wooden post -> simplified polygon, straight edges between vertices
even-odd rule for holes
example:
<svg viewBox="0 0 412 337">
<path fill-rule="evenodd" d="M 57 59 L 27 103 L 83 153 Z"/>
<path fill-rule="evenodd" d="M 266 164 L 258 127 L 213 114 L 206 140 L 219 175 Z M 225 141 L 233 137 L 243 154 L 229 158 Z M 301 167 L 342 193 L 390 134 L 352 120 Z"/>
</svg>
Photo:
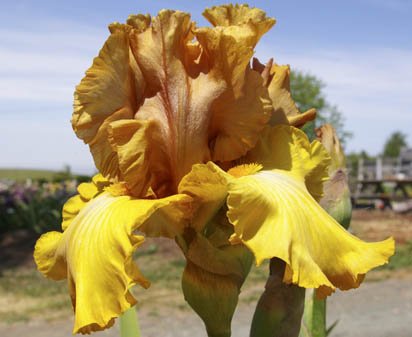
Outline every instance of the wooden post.
<svg viewBox="0 0 412 337">
<path fill-rule="evenodd" d="M 360 158 L 358 164 L 358 181 L 360 181 L 364 179 L 364 173 L 363 175 L 364 167 L 364 159 L 362 158 Z"/>
<path fill-rule="evenodd" d="M 376 180 L 381 180 L 383 179 L 382 164 L 382 158 L 383 157 L 379 156 L 376 161 Z"/>
</svg>

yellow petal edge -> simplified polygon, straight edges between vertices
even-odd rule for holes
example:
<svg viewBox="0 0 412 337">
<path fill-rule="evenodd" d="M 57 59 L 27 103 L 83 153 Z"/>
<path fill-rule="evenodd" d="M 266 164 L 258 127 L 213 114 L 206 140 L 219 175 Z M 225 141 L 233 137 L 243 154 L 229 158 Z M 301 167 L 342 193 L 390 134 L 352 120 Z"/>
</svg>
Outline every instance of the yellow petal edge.
<svg viewBox="0 0 412 337">
<path fill-rule="evenodd" d="M 327 170 L 325 151 L 319 141 L 309 146 L 306 136 L 290 127 L 278 126 L 267 130 L 256 151 L 250 157 L 253 162 L 262 163 L 264 170 L 252 175 L 246 175 L 229 181 L 227 205 L 229 209 L 227 215 L 234 228 L 235 232 L 231 239 L 233 245 L 242 242 L 254 253 L 258 265 L 264 260 L 276 257 L 287 263 L 283 281 L 307 288 L 316 288 L 319 298 L 329 295 L 337 288 L 344 290 L 358 287 L 367 271 L 375 267 L 385 264 L 394 252 L 394 240 L 390 238 L 384 241 L 375 243 L 367 243 L 346 232 L 315 200 L 319 193 L 309 193 L 315 181 L 321 184 Z M 307 177 L 316 178 L 308 184 Z M 272 151 L 271 147 L 276 147 L 276 151 Z"/>
<path fill-rule="evenodd" d="M 88 333 L 105 329 L 113 324 L 116 317 L 136 303 L 135 299 L 129 291 L 130 287 L 137 283 L 146 288 L 150 284 L 140 272 L 132 259 L 133 252 L 144 240 L 143 236 L 137 235 L 133 233 L 142 226 L 153 227 L 157 221 L 163 222 L 165 217 L 161 209 L 174 210 L 171 214 L 175 216 L 178 208 L 176 204 L 186 200 L 189 196 L 175 195 L 167 198 L 150 200 L 136 199 L 129 196 L 114 196 L 107 192 L 103 192 L 84 204 L 78 212 L 72 219 L 64 232 L 50 232 L 43 235 L 38 241 L 35 248 L 34 258 L 38 268 L 45 276 L 55 280 L 67 278 L 69 290 L 75 314 L 75 321 L 73 333 Z M 156 232 L 161 229 L 155 227 L 152 231 Z M 72 197 L 67 203 L 73 203 Z"/>
</svg>

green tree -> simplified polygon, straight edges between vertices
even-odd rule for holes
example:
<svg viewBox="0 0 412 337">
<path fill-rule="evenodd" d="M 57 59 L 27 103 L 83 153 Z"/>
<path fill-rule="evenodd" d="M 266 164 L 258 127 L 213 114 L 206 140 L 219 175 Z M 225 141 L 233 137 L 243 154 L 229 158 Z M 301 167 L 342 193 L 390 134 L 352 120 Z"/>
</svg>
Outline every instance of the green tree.
<svg viewBox="0 0 412 337">
<path fill-rule="evenodd" d="M 340 139 L 343 144 L 351 137 L 351 133 L 345 130 L 344 118 L 342 114 L 335 105 L 330 104 L 326 99 L 322 90 L 325 86 L 323 82 L 315 76 L 297 71 L 292 71 L 290 81 L 291 93 L 300 111 L 305 111 L 311 108 L 316 108 L 318 113 L 316 120 L 308 123 L 302 128 L 311 139 L 315 139 L 315 134 L 314 129 L 322 124 L 329 123 L 334 126 Z"/>
<path fill-rule="evenodd" d="M 385 143 L 383 152 L 383 156 L 386 157 L 398 157 L 400 153 L 400 151 L 403 147 L 407 146 L 406 138 L 407 136 L 401 132 L 399 131 L 394 131 L 389 137 Z"/>
</svg>

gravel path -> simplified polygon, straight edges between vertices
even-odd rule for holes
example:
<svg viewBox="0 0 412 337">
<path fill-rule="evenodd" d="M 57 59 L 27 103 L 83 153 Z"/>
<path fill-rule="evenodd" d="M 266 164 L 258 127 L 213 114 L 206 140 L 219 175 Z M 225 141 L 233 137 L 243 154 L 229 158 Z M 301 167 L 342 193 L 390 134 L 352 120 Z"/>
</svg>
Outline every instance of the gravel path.
<svg viewBox="0 0 412 337">
<path fill-rule="evenodd" d="M 339 323 L 330 337 L 412 337 L 412 281 L 410 277 L 405 279 L 390 279 L 378 282 L 371 282 L 363 284 L 360 289 L 344 292 L 338 292 L 328 300 L 328 319 L 330 324 L 339 318 Z M 202 322 L 193 313 L 183 310 L 178 310 L 166 314 L 162 313 L 144 312 L 141 316 L 141 329 L 144 337 L 184 337 L 189 336 L 206 337 Z M 71 337 L 72 320 L 66 320 L 47 323 L 37 321 L 6 326 L 0 324 L 0 337 L 19 337 L 23 336 L 38 337 Z M 254 303 L 248 305 L 244 304 L 240 305 L 233 321 L 233 337 L 247 337 L 253 310 Z M 112 337 L 119 336 L 119 330 L 116 325 L 113 329 L 93 334 L 97 337 L 102 336 Z"/>
</svg>

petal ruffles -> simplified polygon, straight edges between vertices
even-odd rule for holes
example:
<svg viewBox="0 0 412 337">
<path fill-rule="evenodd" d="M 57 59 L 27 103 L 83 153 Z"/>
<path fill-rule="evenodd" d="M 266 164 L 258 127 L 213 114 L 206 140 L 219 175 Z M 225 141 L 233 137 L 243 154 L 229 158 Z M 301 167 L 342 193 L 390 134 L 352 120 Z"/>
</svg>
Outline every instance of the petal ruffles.
<svg viewBox="0 0 412 337">
<path fill-rule="evenodd" d="M 62 279 L 67 277 L 70 295 L 75 313 L 75 319 L 74 332 L 88 333 L 106 328 L 112 325 L 116 317 L 136 303 L 135 299 L 128 290 L 131 286 L 138 283 L 144 287 L 148 287 L 149 283 L 143 276 L 132 260 L 132 252 L 144 241 L 143 237 L 133 233 L 148 221 L 153 223 L 164 218 L 163 209 L 171 208 L 175 210 L 179 208 L 177 204 L 187 202 L 188 196 L 176 195 L 162 199 L 148 200 L 134 199 L 128 196 L 120 196 L 114 197 L 105 191 L 83 206 L 63 233 L 55 232 L 50 232 L 42 236 L 36 244 L 34 256 L 38 268 L 44 275 L 53 279 Z"/>
<path fill-rule="evenodd" d="M 257 144 L 242 160 L 242 162 L 255 163 L 261 164 L 264 170 L 278 169 L 287 171 L 295 175 L 297 179 L 303 179 L 309 191 L 315 199 L 319 200 L 322 195 L 322 185 L 328 178 L 328 167 L 330 163 L 330 156 L 319 141 L 310 142 L 304 132 L 294 127 L 283 125 L 279 125 L 274 127 L 265 127 Z"/>
<path fill-rule="evenodd" d="M 234 242 L 240 241 L 250 248 L 259 264 L 265 259 L 276 257 L 281 259 L 287 263 L 284 279 L 285 283 L 292 283 L 307 288 L 317 288 L 319 296 L 323 297 L 332 293 L 336 287 L 345 290 L 358 287 L 362 281 L 364 274 L 371 269 L 386 263 L 394 251 L 394 243 L 393 239 L 375 243 L 366 243 L 348 233 L 330 216 L 321 207 L 308 192 L 304 183 L 285 171 L 277 170 L 263 171 L 251 176 L 245 176 L 231 181 L 229 185 L 228 208 L 228 217 L 235 229 Z"/>
<path fill-rule="evenodd" d="M 359 287 L 365 273 L 371 269 L 386 263 L 394 251 L 394 243 L 392 239 L 375 243 L 366 243 L 345 231 L 318 203 L 315 199 L 321 195 L 323 182 L 327 177 L 327 171 L 330 158 L 321 144 L 316 141 L 310 144 L 304 132 L 289 126 L 277 126 L 265 130 L 256 148 L 243 159 L 246 164 L 233 168 L 226 173 L 214 164 L 198 165 L 184 178 L 192 197 L 218 204 L 226 199 L 228 208 L 227 217 L 234 227 L 234 233 L 231 238 L 232 244 L 243 243 L 254 253 L 258 265 L 264 260 L 276 257 L 285 261 L 287 265 L 283 281 L 308 288 L 317 288 L 320 297 L 328 295 L 336 288 L 347 289 Z M 200 192 L 196 185 L 206 181 L 208 176 L 210 184 L 207 189 L 208 193 Z M 218 194 L 213 194 L 213 183 Z"/>
<path fill-rule="evenodd" d="M 149 184 L 158 197 L 175 193 L 182 177 L 190 171 L 193 164 L 213 161 L 229 161 L 239 158 L 254 146 L 262 129 L 268 121 L 273 109 L 267 90 L 259 73 L 250 68 L 249 63 L 255 46 L 263 34 L 274 24 L 274 20 L 265 16 L 263 11 L 245 6 L 222 6 L 206 11 L 205 16 L 217 27 L 197 29 L 189 14 L 178 11 L 163 10 L 154 18 L 138 15 L 130 17 L 126 24 L 111 24 L 111 34 L 92 66 L 76 89 L 72 123 L 76 134 L 90 146 L 97 167 L 105 176 L 115 181 L 124 181 L 135 196 L 143 196 Z M 135 137 L 133 133 L 148 134 L 132 120 L 154 124 L 157 131 L 155 136 L 148 135 L 147 149 L 134 146 L 119 146 L 115 138 L 121 128 L 127 127 L 128 139 L 121 140 L 123 145 L 135 144 L 140 136 Z M 155 158 L 143 156 L 154 149 L 161 154 Z"/>
<path fill-rule="evenodd" d="M 291 95 L 290 90 L 290 69 L 289 65 L 280 65 L 274 64 L 272 59 L 265 65 L 261 64 L 256 57 L 253 61 L 253 69 L 260 72 L 268 89 L 269 94 L 274 110 L 270 121 L 270 125 L 287 124 L 297 127 L 302 127 L 307 122 L 314 120 L 316 116 L 316 109 L 310 109 L 301 113 Z"/>
</svg>

